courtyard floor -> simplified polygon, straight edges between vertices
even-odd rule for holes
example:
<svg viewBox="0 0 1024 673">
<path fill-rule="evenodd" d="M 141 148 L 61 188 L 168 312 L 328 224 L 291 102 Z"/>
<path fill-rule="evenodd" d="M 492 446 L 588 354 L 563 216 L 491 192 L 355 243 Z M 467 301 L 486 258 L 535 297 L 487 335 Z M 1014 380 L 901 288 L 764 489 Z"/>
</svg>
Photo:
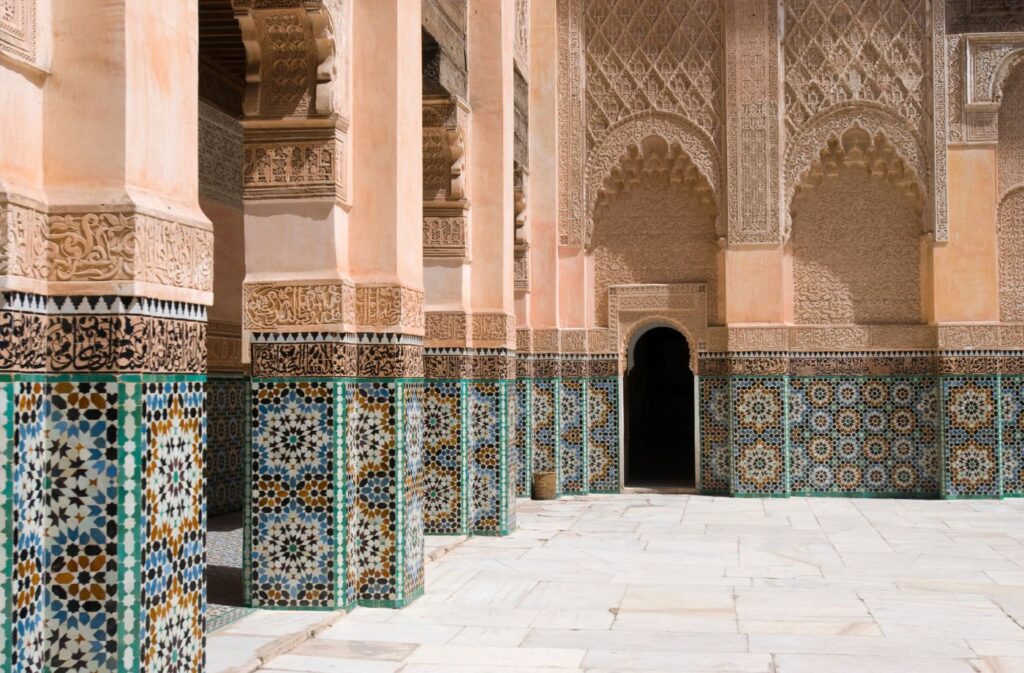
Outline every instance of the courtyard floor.
<svg viewBox="0 0 1024 673">
<path fill-rule="evenodd" d="M 736 499 L 638 493 L 519 503 L 518 530 L 506 538 L 472 537 L 427 566 L 426 595 L 402 611 L 359 608 L 322 626 L 317 634 L 264 661 L 264 673 L 567 673 L 571 672 L 862 673 L 1024 673 L 1024 501 L 910 501 L 828 498 Z M 247 631 L 280 629 L 289 620 L 318 618 L 305 614 L 260 612 L 212 634 L 207 647 L 213 660 L 245 640 Z"/>
</svg>

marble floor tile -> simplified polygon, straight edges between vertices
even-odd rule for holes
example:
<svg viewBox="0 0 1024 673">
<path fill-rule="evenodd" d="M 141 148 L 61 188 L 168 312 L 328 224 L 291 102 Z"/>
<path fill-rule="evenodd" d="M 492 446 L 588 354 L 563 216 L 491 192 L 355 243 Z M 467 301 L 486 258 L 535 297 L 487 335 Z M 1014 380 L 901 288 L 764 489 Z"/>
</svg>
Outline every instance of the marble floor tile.
<svg viewBox="0 0 1024 673">
<path fill-rule="evenodd" d="M 359 608 L 266 664 L 260 673 L 826 673 L 1024 673 L 1024 501 L 964 502 L 795 498 L 776 500 L 714 498 L 681 494 L 632 493 L 563 498 L 554 502 L 519 501 L 517 532 L 507 538 L 470 538 L 427 564 L 425 595 L 403 610 Z M 259 611 L 213 634 L 208 641 L 211 673 L 252 660 L 244 654 L 266 647 L 275 634 L 308 632 L 324 619 L 324 614 Z"/>
</svg>

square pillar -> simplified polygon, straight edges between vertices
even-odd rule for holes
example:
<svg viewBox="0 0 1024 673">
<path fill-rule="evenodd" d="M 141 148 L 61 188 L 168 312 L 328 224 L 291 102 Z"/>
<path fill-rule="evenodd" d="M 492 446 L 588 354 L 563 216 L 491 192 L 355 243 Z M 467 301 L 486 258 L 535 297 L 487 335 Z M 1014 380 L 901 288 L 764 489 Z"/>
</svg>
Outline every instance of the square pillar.
<svg viewBox="0 0 1024 673">
<path fill-rule="evenodd" d="M 621 380 L 618 374 L 618 358 L 615 354 L 590 356 L 590 376 L 587 381 L 585 425 L 586 429 L 589 478 L 588 490 L 592 493 L 619 493 L 621 480 L 620 425 L 620 394 Z"/>
</svg>

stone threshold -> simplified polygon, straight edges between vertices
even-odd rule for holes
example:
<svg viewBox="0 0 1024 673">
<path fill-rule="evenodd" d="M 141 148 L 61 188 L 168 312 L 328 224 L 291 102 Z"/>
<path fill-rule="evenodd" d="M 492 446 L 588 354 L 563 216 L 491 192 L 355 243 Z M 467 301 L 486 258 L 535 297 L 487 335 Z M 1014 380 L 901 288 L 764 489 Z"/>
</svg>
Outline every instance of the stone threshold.
<svg viewBox="0 0 1024 673">
<path fill-rule="evenodd" d="M 344 618 L 348 613 L 344 611 L 308 611 L 255 609 L 252 613 L 207 635 L 206 643 L 207 673 L 251 673 L 266 665 L 272 659 L 287 653 Z M 425 564 L 437 561 L 467 540 L 468 536 L 425 536 Z M 355 608 L 361 610 L 371 608 Z"/>
</svg>

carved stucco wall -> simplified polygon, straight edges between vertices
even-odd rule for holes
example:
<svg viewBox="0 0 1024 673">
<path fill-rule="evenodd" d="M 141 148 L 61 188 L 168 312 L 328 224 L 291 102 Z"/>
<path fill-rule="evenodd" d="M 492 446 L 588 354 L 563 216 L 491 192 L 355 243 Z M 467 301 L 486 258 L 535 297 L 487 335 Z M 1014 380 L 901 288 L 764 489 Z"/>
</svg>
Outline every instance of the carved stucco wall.
<svg viewBox="0 0 1024 673">
<path fill-rule="evenodd" d="M 604 166 L 612 166 L 621 154 L 621 143 L 637 143 L 656 131 L 669 142 L 682 144 L 710 185 L 718 186 L 722 130 L 723 66 L 723 13 L 719 1 L 707 0 L 558 0 L 559 26 L 559 177 L 560 181 L 559 230 L 562 245 L 585 246 L 597 188 L 604 176 L 589 166 L 596 160 Z"/>
<path fill-rule="evenodd" d="M 1001 320 L 1008 322 L 1024 322 L 1024 63 L 1016 67 L 1004 85 L 1002 104 L 999 114 L 999 131 L 998 158 L 1000 195 L 998 233 Z"/>
<path fill-rule="evenodd" d="M 864 167 L 842 166 L 834 177 L 827 177 L 814 189 L 797 196 L 791 243 L 793 254 L 794 321 L 799 324 L 851 324 L 916 323 L 921 321 L 919 254 L 920 218 L 912 201 L 893 183 L 871 175 Z"/>
<path fill-rule="evenodd" d="M 783 53 L 784 67 L 784 126 L 787 137 L 784 166 L 785 202 L 790 206 L 798 182 L 827 140 L 857 123 L 873 133 L 883 132 L 915 175 L 923 193 L 930 193 L 930 154 L 926 140 L 930 132 L 928 87 L 929 59 L 928 6 L 924 0 L 787 0 L 783 3 L 784 19 Z M 944 239 L 944 233 L 937 232 L 937 238 Z"/>
<path fill-rule="evenodd" d="M 717 236 L 711 214 L 692 191 L 667 185 L 665 181 L 644 178 L 639 185 L 626 192 L 616 195 L 596 213 L 592 249 L 595 288 L 594 295 L 596 320 L 599 326 L 608 326 L 608 288 L 613 285 L 696 282 L 707 284 L 708 323 L 721 324 L 718 306 Z"/>
<path fill-rule="evenodd" d="M 34 62 L 36 55 L 36 0 L 0 0 L 0 51 L 25 61 Z"/>
</svg>

